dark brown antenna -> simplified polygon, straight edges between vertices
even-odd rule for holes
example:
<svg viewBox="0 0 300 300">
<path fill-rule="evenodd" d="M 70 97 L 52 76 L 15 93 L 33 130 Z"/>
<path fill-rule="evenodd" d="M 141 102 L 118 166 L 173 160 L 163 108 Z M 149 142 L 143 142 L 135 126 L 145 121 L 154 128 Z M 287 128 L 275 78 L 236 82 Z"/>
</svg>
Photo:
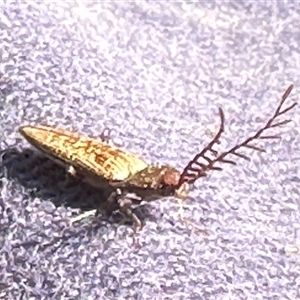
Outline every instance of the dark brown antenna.
<svg viewBox="0 0 300 300">
<path fill-rule="evenodd" d="M 223 153 L 218 156 L 218 152 L 212 148 L 213 146 L 220 143 L 220 139 L 221 135 L 224 131 L 224 123 L 225 121 L 224 114 L 221 108 L 219 108 L 219 113 L 221 121 L 220 127 L 218 132 L 211 142 L 198 154 L 190 161 L 184 169 L 180 177 L 179 181 L 178 186 L 185 182 L 192 184 L 199 178 L 207 176 L 207 172 L 213 170 L 222 170 L 222 168 L 214 165 L 218 162 L 221 163 L 226 163 L 235 165 L 237 164 L 233 160 L 225 159 L 226 156 L 230 154 L 235 155 L 244 159 L 249 160 L 251 159 L 247 156 L 236 151 L 242 147 L 254 149 L 261 152 L 265 152 L 265 149 L 249 144 L 249 143 L 257 139 L 270 139 L 281 138 L 280 135 L 266 135 L 262 136 L 262 133 L 266 130 L 270 128 L 281 126 L 291 122 L 291 120 L 286 120 L 282 121 L 272 124 L 277 117 L 284 114 L 295 107 L 298 103 L 294 103 L 290 106 L 282 111 L 281 110 L 283 104 L 288 97 L 291 92 L 293 88 L 293 84 L 288 87 L 288 88 L 283 95 L 281 100 L 274 114 L 268 121 L 265 126 L 260 129 L 253 135 L 248 138 L 244 141 L 236 145 L 229 150 Z M 212 153 L 216 158 L 212 159 L 207 156 L 208 153 Z M 198 160 L 202 158 L 206 161 L 202 163 Z"/>
</svg>

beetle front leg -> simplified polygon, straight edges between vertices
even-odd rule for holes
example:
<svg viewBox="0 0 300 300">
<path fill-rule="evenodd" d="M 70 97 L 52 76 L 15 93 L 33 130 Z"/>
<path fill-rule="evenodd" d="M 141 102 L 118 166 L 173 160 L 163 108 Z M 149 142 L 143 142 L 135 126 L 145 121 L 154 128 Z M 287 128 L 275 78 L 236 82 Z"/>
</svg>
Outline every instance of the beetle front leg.
<svg viewBox="0 0 300 300">
<path fill-rule="evenodd" d="M 190 225 L 195 231 L 203 233 L 206 235 L 209 235 L 207 230 L 206 229 L 202 229 L 198 227 L 195 223 L 189 220 L 185 217 L 184 216 L 184 208 L 182 199 L 177 199 L 178 203 L 179 209 L 178 213 L 179 217 L 183 223 L 187 226 L 189 226 Z"/>
<path fill-rule="evenodd" d="M 133 211 L 131 205 L 132 205 L 132 201 L 130 199 L 126 198 L 124 199 L 119 199 L 119 201 L 118 202 L 120 211 L 126 216 L 130 218 L 135 224 L 135 233 L 138 233 L 142 228 L 142 223 L 140 219 L 138 217 Z"/>
</svg>

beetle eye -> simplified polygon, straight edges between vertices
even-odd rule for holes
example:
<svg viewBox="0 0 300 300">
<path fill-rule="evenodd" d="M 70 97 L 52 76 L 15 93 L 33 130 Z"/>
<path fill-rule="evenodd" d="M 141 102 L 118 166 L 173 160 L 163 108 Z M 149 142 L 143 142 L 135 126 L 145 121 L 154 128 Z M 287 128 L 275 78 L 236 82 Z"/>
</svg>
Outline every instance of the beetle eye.
<svg viewBox="0 0 300 300">
<path fill-rule="evenodd" d="M 164 174 L 163 176 L 163 180 L 164 184 L 170 186 L 170 185 L 175 186 L 178 184 L 180 177 L 180 173 L 177 171 L 172 169 L 168 169 Z"/>
</svg>

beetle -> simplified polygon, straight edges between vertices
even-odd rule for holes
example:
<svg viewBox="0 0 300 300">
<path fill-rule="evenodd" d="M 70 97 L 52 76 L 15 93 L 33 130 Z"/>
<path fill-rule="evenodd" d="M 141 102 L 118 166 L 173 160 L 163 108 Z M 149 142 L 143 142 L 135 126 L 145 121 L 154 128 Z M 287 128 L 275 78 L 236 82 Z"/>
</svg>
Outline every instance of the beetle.
<svg viewBox="0 0 300 300">
<path fill-rule="evenodd" d="M 284 109 L 282 107 L 292 90 L 294 85 L 290 85 L 284 93 L 275 112 L 262 127 L 243 141 L 237 144 L 228 150 L 221 153 L 213 149 L 215 145 L 220 143 L 221 136 L 224 131 L 225 118 L 223 110 L 219 108 L 220 125 L 217 133 L 204 149 L 193 157 L 181 172 L 171 166 L 149 164 L 135 155 L 109 144 L 105 136 L 97 139 L 77 133 L 46 126 L 23 126 L 18 129 L 28 142 L 38 149 L 41 153 L 67 169 L 67 172 L 80 178 L 85 182 L 97 188 L 105 190 L 108 196 L 104 204 L 96 210 L 96 214 L 101 210 L 110 213 L 117 209 L 128 217 L 132 219 L 135 224 L 135 231 L 138 232 L 142 227 L 142 223 L 132 209 L 132 204 L 140 204 L 142 200 L 147 201 L 153 201 L 168 196 L 173 196 L 183 200 L 187 197 L 190 185 L 200 178 L 207 176 L 209 171 L 222 170 L 221 164 L 229 164 L 236 165 L 236 162 L 228 157 L 230 155 L 250 160 L 248 156 L 237 151 L 243 148 L 248 148 L 262 152 L 266 151 L 262 148 L 251 143 L 256 140 L 280 138 L 280 135 L 265 135 L 265 130 L 290 123 L 292 120 L 274 121 L 280 116 L 293 109 L 297 104 L 296 102 Z M 89 215 L 94 214 L 95 211 L 90 211 L 73 219 L 74 222 Z M 130 198 L 127 194 L 135 194 L 138 198 Z"/>
</svg>

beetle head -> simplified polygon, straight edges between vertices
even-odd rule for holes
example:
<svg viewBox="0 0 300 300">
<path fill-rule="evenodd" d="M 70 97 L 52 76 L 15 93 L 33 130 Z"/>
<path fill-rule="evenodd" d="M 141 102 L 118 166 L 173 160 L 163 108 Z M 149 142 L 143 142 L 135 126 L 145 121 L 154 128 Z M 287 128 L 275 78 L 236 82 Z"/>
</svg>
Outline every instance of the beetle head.
<svg viewBox="0 0 300 300">
<path fill-rule="evenodd" d="M 160 181 L 164 189 L 167 191 L 169 190 L 173 192 L 169 193 L 172 194 L 176 197 L 181 199 L 185 199 L 187 197 L 189 189 L 189 184 L 186 182 L 180 183 L 181 174 L 179 171 L 172 167 L 166 166 L 162 166 L 164 167 L 158 168 L 162 170 L 161 171 Z"/>
</svg>

